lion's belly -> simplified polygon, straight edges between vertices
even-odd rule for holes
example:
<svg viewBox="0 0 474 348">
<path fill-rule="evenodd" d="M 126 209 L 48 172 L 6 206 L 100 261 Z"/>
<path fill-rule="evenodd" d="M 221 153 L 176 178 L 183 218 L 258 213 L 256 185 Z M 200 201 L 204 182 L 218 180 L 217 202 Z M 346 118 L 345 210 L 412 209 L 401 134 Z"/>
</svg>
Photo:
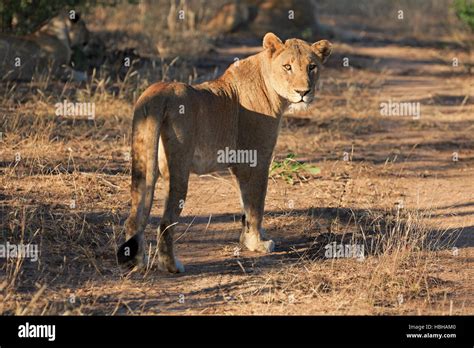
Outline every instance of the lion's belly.
<svg viewBox="0 0 474 348">
<path fill-rule="evenodd" d="M 224 170 L 230 166 L 219 157 L 219 153 L 228 148 L 235 148 L 237 143 L 238 130 L 237 129 L 237 117 L 236 112 L 231 109 L 225 109 L 213 108 L 210 101 L 195 119 L 196 129 L 193 158 L 191 172 L 198 174 L 204 174 L 212 172 Z"/>
<path fill-rule="evenodd" d="M 194 173 L 199 175 L 217 171 L 224 170 L 229 167 L 227 163 L 218 163 L 218 149 L 212 150 L 208 148 L 206 149 L 196 148 L 193 157 L 191 171 Z"/>
</svg>

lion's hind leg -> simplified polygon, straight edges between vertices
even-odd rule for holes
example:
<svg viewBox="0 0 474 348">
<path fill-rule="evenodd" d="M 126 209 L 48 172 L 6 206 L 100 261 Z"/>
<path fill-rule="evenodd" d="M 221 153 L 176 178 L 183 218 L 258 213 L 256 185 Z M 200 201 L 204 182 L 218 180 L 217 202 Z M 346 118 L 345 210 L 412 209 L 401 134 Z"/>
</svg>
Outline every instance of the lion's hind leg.
<svg viewBox="0 0 474 348">
<path fill-rule="evenodd" d="M 169 138 L 164 147 L 166 154 L 166 158 L 160 158 L 160 170 L 166 189 L 164 212 L 160 223 L 158 241 L 158 269 L 172 273 L 180 273 L 184 272 L 184 268 L 180 261 L 175 257 L 174 248 L 173 236 L 175 228 L 184 205 L 187 193 L 190 170 L 192 159 L 192 147 L 187 144 L 180 143 Z"/>
</svg>

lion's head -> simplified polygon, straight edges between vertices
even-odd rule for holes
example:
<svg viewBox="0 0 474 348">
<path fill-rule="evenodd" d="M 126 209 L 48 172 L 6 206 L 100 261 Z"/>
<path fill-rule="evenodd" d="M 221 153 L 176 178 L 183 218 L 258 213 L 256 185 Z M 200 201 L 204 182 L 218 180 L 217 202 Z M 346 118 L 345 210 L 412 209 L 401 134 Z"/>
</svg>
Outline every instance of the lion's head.
<svg viewBox="0 0 474 348">
<path fill-rule="evenodd" d="M 74 16 L 69 15 L 69 19 L 67 22 L 69 34 L 70 45 L 73 49 L 73 47 L 84 47 L 88 44 L 90 37 L 90 33 L 86 26 L 85 22 L 81 17 L 80 13 L 75 13 Z"/>
<path fill-rule="evenodd" d="M 283 43 L 274 33 L 267 33 L 263 40 L 263 46 L 267 53 L 268 61 L 266 79 L 268 84 L 275 90 L 277 94 L 292 104 L 301 104 L 305 105 L 313 101 L 314 97 L 316 84 L 319 78 L 321 66 L 327 59 L 331 52 L 331 43 L 325 39 L 312 44 L 299 39 L 288 39 Z"/>
</svg>

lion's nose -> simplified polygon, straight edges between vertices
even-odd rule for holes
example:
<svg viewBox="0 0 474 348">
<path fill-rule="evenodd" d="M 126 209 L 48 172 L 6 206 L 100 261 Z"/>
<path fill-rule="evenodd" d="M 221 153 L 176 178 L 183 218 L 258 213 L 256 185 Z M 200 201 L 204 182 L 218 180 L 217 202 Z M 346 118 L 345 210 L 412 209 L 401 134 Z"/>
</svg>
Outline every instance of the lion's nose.
<svg viewBox="0 0 474 348">
<path fill-rule="evenodd" d="M 303 97 L 309 93 L 310 91 L 310 89 L 306 90 L 295 90 L 296 93 L 300 94 L 301 97 Z"/>
</svg>

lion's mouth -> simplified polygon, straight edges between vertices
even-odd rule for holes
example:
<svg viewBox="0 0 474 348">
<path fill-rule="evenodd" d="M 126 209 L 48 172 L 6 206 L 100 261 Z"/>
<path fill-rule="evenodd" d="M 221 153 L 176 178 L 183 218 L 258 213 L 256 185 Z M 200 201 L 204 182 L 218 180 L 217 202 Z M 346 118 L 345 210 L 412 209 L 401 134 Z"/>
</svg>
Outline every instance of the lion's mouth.
<svg viewBox="0 0 474 348">
<path fill-rule="evenodd" d="M 295 91 L 299 93 L 291 93 L 287 99 L 291 104 L 299 105 L 298 104 L 304 105 L 302 104 L 309 104 L 313 102 L 316 96 L 315 94 L 315 90 L 312 88 L 308 90 L 303 94 L 303 92 L 297 91 Z"/>
<path fill-rule="evenodd" d="M 305 95 L 295 102 L 292 103 L 295 104 L 308 104 L 314 101 L 314 96 L 310 95 Z"/>
<path fill-rule="evenodd" d="M 311 104 L 309 103 L 313 102 L 314 98 L 308 98 L 304 97 L 300 99 L 300 100 L 293 104 Z"/>
</svg>

